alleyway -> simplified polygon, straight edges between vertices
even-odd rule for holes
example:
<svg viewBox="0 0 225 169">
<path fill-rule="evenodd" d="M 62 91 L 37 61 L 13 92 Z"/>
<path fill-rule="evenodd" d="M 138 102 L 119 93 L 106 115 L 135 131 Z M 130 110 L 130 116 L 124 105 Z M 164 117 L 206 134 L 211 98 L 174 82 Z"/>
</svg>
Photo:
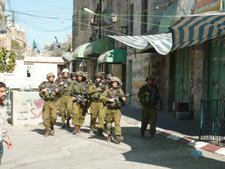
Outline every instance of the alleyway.
<svg viewBox="0 0 225 169">
<path fill-rule="evenodd" d="M 43 131 L 41 126 L 33 127 L 23 127 L 17 128 L 13 127 L 9 127 L 9 133 L 11 136 L 14 143 L 13 149 L 5 151 L 3 159 L 2 169 L 67 169 L 82 168 L 101 169 L 99 168 L 116 169 L 132 168 L 139 169 L 143 168 L 150 169 L 160 169 L 164 168 L 179 169 L 221 169 L 225 168 L 225 157 L 207 152 L 203 151 L 204 157 L 193 157 L 191 153 L 192 147 L 169 140 L 159 135 L 153 140 L 141 140 L 138 136 L 139 129 L 128 117 L 123 116 L 122 128 L 125 139 L 124 143 L 117 145 L 113 143 L 109 143 L 96 137 L 91 137 L 89 136 L 87 127 L 83 127 L 83 133 L 79 135 L 72 135 L 69 131 L 60 129 L 57 125 L 56 135 L 47 138 L 43 137 Z M 86 121 L 86 125 L 88 126 L 89 118 L 87 115 Z"/>
</svg>

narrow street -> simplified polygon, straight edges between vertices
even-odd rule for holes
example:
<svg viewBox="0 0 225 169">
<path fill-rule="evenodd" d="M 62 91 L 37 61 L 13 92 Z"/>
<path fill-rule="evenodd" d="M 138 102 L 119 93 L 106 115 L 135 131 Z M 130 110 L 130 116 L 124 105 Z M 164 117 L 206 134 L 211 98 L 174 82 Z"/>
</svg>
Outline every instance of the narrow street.
<svg viewBox="0 0 225 169">
<path fill-rule="evenodd" d="M 123 116 L 122 125 L 123 134 L 125 139 L 123 143 L 119 145 L 112 143 L 108 143 L 104 140 L 94 137 L 90 137 L 88 133 L 89 115 L 86 116 L 85 126 L 80 135 L 72 135 L 70 131 L 59 129 L 60 122 L 56 129 L 56 135 L 47 138 L 43 137 L 44 131 L 41 126 L 33 127 L 9 127 L 9 133 L 13 141 L 14 145 L 13 149 L 9 150 L 5 149 L 2 166 L 2 169 L 64 169 L 85 168 L 98 169 L 102 168 L 113 169 L 135 168 L 142 169 L 160 169 L 164 168 L 179 169 L 221 169 L 225 168 L 225 157 L 204 151 L 203 152 L 203 157 L 193 157 L 191 153 L 193 148 L 188 146 L 165 138 L 165 137 L 157 135 L 154 140 L 147 139 L 143 140 L 138 137 L 139 129 L 128 117 Z"/>
</svg>

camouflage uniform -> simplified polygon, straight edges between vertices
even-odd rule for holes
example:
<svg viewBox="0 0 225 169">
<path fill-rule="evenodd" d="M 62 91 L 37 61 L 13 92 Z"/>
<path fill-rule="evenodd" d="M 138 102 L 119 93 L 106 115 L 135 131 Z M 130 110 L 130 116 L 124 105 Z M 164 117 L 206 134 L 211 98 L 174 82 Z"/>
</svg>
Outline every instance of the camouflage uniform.
<svg viewBox="0 0 225 169">
<path fill-rule="evenodd" d="M 155 137 L 154 136 L 156 132 L 157 114 L 156 104 L 159 102 L 160 98 L 160 96 L 157 88 L 155 84 L 150 85 L 146 84 L 142 86 L 139 91 L 138 96 L 140 100 L 140 102 L 143 108 L 142 109 L 142 114 L 141 133 L 141 137 L 142 137 L 146 136 L 144 134 L 146 130 L 148 124 L 150 121 L 150 131 L 151 137 Z M 151 77 L 147 77 L 146 80 L 155 80 Z M 150 94 L 146 96 L 146 92 Z"/>
<path fill-rule="evenodd" d="M 71 96 L 74 96 L 74 94 L 78 96 L 85 101 L 78 103 L 78 100 L 72 103 L 72 113 L 73 111 L 72 120 L 73 124 L 75 127 L 73 133 L 79 133 L 80 131 L 80 127 L 84 125 L 83 124 L 85 119 L 85 117 L 88 107 L 88 87 L 89 87 L 87 82 L 86 80 L 84 81 L 80 81 L 82 82 L 76 81 L 71 87 Z M 84 77 L 84 76 L 83 72 L 77 72 L 77 76 L 81 76 Z"/>
<path fill-rule="evenodd" d="M 54 135 L 54 126 L 56 122 L 57 118 L 57 106 L 56 104 L 59 97 L 59 94 L 56 93 L 55 89 L 58 87 L 56 83 L 52 82 L 52 83 L 48 81 L 44 81 L 46 82 L 42 82 L 39 87 L 39 93 L 40 97 L 44 100 L 43 112 L 43 120 L 44 126 L 46 130 L 46 136 L 48 136 L 50 134 Z M 53 76 L 53 74 L 49 73 L 47 76 L 47 78 L 51 76 Z M 48 91 L 42 91 L 42 89 L 46 89 L 44 88 L 48 88 Z M 52 131 L 51 133 L 49 132 Z"/>
<path fill-rule="evenodd" d="M 118 86 L 117 90 L 112 87 L 104 92 L 103 93 L 100 98 L 103 101 L 107 108 L 106 115 L 106 132 L 108 136 L 108 141 L 110 141 L 112 140 L 111 136 L 112 132 L 112 124 L 114 121 L 115 127 L 116 144 L 120 142 L 121 132 L 120 122 L 121 120 L 121 113 L 120 109 L 123 105 L 123 100 L 122 102 L 121 98 L 126 96 L 124 96 L 124 93 L 120 87 Z M 122 84 L 120 80 L 118 78 L 114 77 L 111 78 L 112 82 L 116 81 L 117 82 L 120 84 Z M 108 100 L 113 98 L 117 98 L 118 99 L 114 102 L 111 102 Z"/>
<path fill-rule="evenodd" d="M 100 99 L 101 94 L 107 89 L 107 86 L 101 82 L 98 83 L 96 82 L 89 87 L 89 91 L 91 102 L 90 110 L 91 112 L 90 129 L 90 133 L 91 135 L 96 126 L 96 121 L 98 117 L 98 132 L 99 136 L 103 136 L 102 134 L 103 132 L 105 116 L 106 116 L 106 112 L 107 111 L 103 110 L 107 108 L 103 106 L 103 102 Z M 102 75 L 98 73 L 96 75 L 97 78 L 102 78 Z"/>
<path fill-rule="evenodd" d="M 62 89 L 61 95 L 59 99 L 59 105 L 60 109 L 59 107 L 61 114 L 61 116 L 62 120 L 61 118 L 63 125 L 62 123 L 62 127 L 65 127 L 65 122 L 67 119 L 67 124 L 69 128 L 69 120 L 71 116 L 72 108 L 72 100 L 70 96 L 70 89 L 72 82 L 72 80 L 68 78 L 67 79 L 63 78 L 64 79 L 59 80 L 57 85 Z"/>
</svg>

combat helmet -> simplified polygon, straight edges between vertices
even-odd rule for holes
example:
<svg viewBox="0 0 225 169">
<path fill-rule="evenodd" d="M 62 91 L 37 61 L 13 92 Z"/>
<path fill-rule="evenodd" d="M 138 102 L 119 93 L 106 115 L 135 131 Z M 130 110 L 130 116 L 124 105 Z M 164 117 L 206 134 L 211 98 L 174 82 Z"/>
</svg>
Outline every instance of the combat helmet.
<svg viewBox="0 0 225 169">
<path fill-rule="evenodd" d="M 70 72 L 69 69 L 65 68 L 62 70 L 62 73 L 69 73 Z"/>
<path fill-rule="evenodd" d="M 118 77 L 114 76 L 110 78 L 111 82 L 116 82 L 121 86 L 122 86 L 122 82 L 121 81 Z"/>
<path fill-rule="evenodd" d="M 84 76 L 84 72 L 80 71 L 77 71 L 76 74 L 76 76 Z"/>
<path fill-rule="evenodd" d="M 96 74 L 96 78 L 102 78 L 103 76 L 101 72 L 97 72 Z"/>
<path fill-rule="evenodd" d="M 51 72 L 47 74 L 46 77 L 47 79 L 52 76 L 55 77 L 54 73 Z"/>
</svg>

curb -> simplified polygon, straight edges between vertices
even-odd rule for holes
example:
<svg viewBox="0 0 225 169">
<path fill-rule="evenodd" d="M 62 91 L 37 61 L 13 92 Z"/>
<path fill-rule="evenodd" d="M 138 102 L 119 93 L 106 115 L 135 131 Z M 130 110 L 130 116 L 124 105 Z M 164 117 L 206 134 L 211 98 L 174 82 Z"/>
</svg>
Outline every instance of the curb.
<svg viewBox="0 0 225 169">
<path fill-rule="evenodd" d="M 183 144 L 186 144 L 193 147 L 201 149 L 214 153 L 225 156 L 225 148 L 208 143 L 201 141 L 197 141 L 193 139 L 186 137 L 185 136 L 176 134 L 170 131 L 165 130 L 160 128 L 157 128 L 157 134 L 165 136 L 167 138 Z"/>
<path fill-rule="evenodd" d="M 180 143 L 189 145 L 190 146 L 201 149 L 208 151 L 212 153 L 214 153 L 225 156 L 225 148 L 208 143 L 201 141 L 197 141 L 193 139 L 187 137 L 181 134 L 173 132 L 174 131 L 166 130 L 157 127 L 156 135 L 157 134 L 163 136 L 171 140 L 173 140 Z M 141 126 L 141 122 L 139 121 L 126 116 L 122 116 L 125 118 L 129 119 L 130 122 L 132 122 L 137 125 L 136 126 L 140 128 Z M 148 126 L 149 128 L 149 125 Z"/>
</svg>

